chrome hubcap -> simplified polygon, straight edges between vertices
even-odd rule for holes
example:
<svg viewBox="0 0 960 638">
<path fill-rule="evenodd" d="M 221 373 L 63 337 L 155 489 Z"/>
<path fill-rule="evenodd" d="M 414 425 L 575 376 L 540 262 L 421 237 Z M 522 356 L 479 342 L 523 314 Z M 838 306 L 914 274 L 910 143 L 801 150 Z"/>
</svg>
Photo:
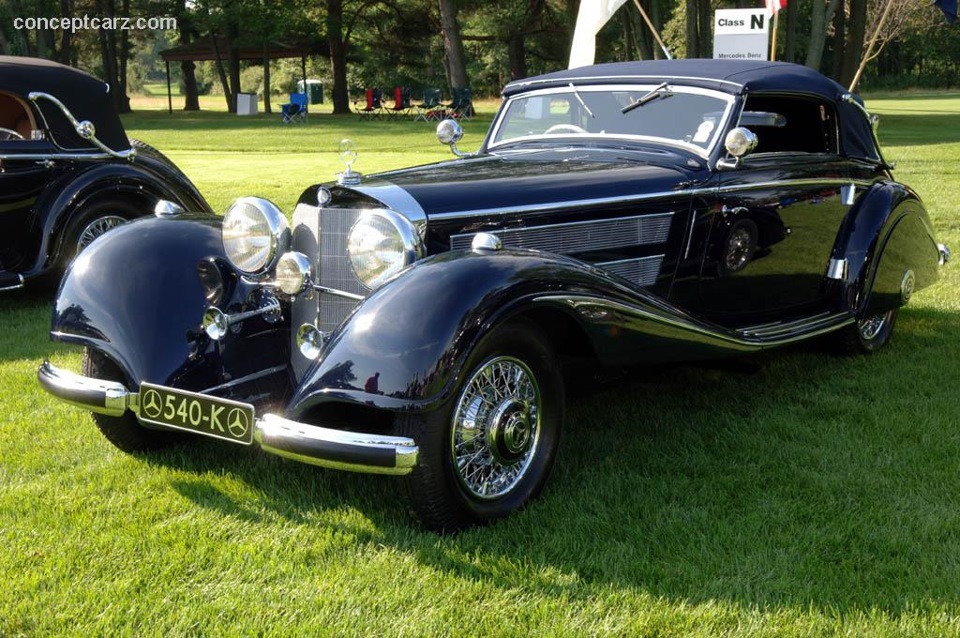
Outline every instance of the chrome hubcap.
<svg viewBox="0 0 960 638">
<path fill-rule="evenodd" d="M 872 316 L 863 319 L 858 322 L 858 327 L 860 335 L 863 339 L 868 341 L 874 339 L 883 329 L 889 317 L 890 313 Z"/>
<path fill-rule="evenodd" d="M 81 232 L 78 238 L 77 249 L 78 253 L 83 250 L 97 238 L 112 229 L 127 222 L 125 218 L 115 215 L 107 215 L 96 219 L 86 226 Z"/>
<path fill-rule="evenodd" d="M 540 393 L 532 373 L 521 361 L 508 357 L 498 357 L 485 362 L 469 380 L 459 398 L 454 415 L 451 441 L 454 464 L 460 484 L 474 497 L 485 500 L 500 497 L 514 488 L 524 476 L 535 456 L 540 430 Z"/>
</svg>

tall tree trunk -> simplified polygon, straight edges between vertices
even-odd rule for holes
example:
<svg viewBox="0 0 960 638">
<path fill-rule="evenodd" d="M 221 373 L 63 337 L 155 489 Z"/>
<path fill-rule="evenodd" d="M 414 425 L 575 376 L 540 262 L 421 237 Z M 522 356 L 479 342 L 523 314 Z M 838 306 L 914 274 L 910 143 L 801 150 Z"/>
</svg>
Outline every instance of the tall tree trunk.
<svg viewBox="0 0 960 638">
<path fill-rule="evenodd" d="M 838 80 L 845 87 L 850 85 L 858 69 L 864 48 L 867 17 L 867 0 L 850 0 L 850 15 L 847 27 L 847 36 L 841 71 Z"/>
<path fill-rule="evenodd" d="M 236 44 L 236 42 L 239 37 L 239 30 L 236 23 L 231 22 L 228 27 L 227 31 L 228 41 L 228 55 L 230 76 L 230 113 L 237 113 L 237 96 L 241 90 L 240 73 L 241 75 L 239 50 Z"/>
<path fill-rule="evenodd" d="M 199 92 L 195 72 L 196 66 L 193 61 L 186 60 L 181 62 L 181 72 L 184 89 L 184 94 L 185 100 L 184 111 L 200 111 L 199 96 Z"/>
<path fill-rule="evenodd" d="M 713 12 L 711 8 L 711 4 L 709 0 L 699 0 L 698 6 L 699 10 L 699 25 L 698 29 L 700 45 L 699 46 L 699 53 L 700 57 L 708 58 L 712 57 L 712 51 L 711 32 L 713 17 Z"/>
<path fill-rule="evenodd" d="M 839 81 L 842 75 L 843 69 L 843 60 L 845 55 L 846 33 L 846 13 L 841 2 L 840 11 L 836 12 L 834 16 L 834 20 L 832 42 L 832 62 L 830 71 L 827 75 Z"/>
<path fill-rule="evenodd" d="M 264 106 L 264 113 L 268 114 L 272 113 L 270 97 L 270 69 L 269 46 L 269 42 L 265 41 L 264 45 L 263 64 L 263 84 Z M 309 92 L 305 84 L 304 90 L 308 93 Z"/>
<path fill-rule="evenodd" d="M 118 111 L 121 113 L 127 113 L 131 112 L 130 99 L 128 93 L 127 70 L 127 65 L 131 50 L 129 39 L 129 31 L 122 30 L 119 37 L 118 52 L 118 74 L 117 79 L 118 93 L 116 97 L 118 104 Z M 123 17 L 130 17 L 130 0 L 122 0 L 121 8 Z"/>
<path fill-rule="evenodd" d="M 332 98 L 334 115 L 350 114 L 349 95 L 347 81 L 346 48 L 343 36 L 343 0 L 327 0 L 327 32 L 333 82 Z"/>
<path fill-rule="evenodd" d="M 786 13 L 786 30 L 784 54 L 783 59 L 789 62 L 795 62 L 796 32 L 796 3 L 788 3 L 784 10 Z"/>
<path fill-rule="evenodd" d="M 71 65 L 72 39 L 72 29 L 63 29 L 61 33 L 59 52 L 57 59 L 60 62 L 67 65 Z M 73 3 L 69 0 L 61 0 L 60 9 L 62 17 L 73 17 Z"/>
<path fill-rule="evenodd" d="M 700 57 L 699 45 L 698 24 L 699 13 L 697 0 L 686 0 L 686 58 L 695 58 Z"/>
<path fill-rule="evenodd" d="M 230 100 L 231 92 L 222 57 L 222 53 L 219 48 L 215 34 L 211 33 L 210 37 L 215 56 L 215 64 L 226 102 L 227 106 L 229 112 L 235 113 L 235 108 L 231 108 L 236 104 Z"/>
<path fill-rule="evenodd" d="M 507 44 L 510 75 L 510 79 L 514 80 L 528 77 L 525 54 L 524 36 L 517 34 L 513 34 L 508 40 Z"/>
<path fill-rule="evenodd" d="M 466 69 L 466 58 L 459 25 L 455 0 L 439 0 L 439 6 L 441 22 L 441 28 L 444 44 L 446 65 L 450 89 L 470 87 Z"/>
<path fill-rule="evenodd" d="M 819 71 L 821 66 L 823 50 L 825 46 L 827 27 L 831 22 L 840 0 L 830 0 L 828 5 L 825 0 L 812 0 L 812 16 L 811 33 L 805 65 Z"/>
</svg>

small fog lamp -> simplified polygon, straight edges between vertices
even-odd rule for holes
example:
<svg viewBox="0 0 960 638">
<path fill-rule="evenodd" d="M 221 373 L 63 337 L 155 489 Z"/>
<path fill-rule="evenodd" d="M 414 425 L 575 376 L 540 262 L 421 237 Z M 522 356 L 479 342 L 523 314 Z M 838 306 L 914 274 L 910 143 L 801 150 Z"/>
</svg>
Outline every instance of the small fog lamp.
<svg viewBox="0 0 960 638">
<path fill-rule="evenodd" d="M 310 261 L 305 255 L 299 252 L 288 252 L 280 257 L 276 269 L 276 286 L 284 293 L 291 296 L 302 292 L 312 277 L 312 269 Z"/>
</svg>

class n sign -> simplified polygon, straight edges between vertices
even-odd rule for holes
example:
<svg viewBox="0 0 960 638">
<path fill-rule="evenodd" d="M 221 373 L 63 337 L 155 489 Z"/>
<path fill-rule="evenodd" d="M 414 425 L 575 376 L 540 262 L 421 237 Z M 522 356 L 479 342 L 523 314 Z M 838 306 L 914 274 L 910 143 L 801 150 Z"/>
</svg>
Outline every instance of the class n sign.
<svg viewBox="0 0 960 638">
<path fill-rule="evenodd" d="M 769 29 L 770 15 L 764 7 L 759 9 L 741 9 L 719 10 L 715 11 L 714 30 L 714 59 L 767 60 L 769 50 Z"/>
</svg>

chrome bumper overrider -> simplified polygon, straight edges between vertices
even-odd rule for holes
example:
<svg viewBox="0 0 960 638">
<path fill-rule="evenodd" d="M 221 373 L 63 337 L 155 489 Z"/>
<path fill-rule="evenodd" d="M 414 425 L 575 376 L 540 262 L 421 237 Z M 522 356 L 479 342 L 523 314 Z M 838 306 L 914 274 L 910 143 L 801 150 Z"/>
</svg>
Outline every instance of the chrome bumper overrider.
<svg viewBox="0 0 960 638">
<path fill-rule="evenodd" d="M 350 432 L 321 427 L 293 421 L 276 415 L 267 414 L 255 420 L 254 440 L 264 451 L 297 461 L 330 468 L 360 472 L 396 475 L 408 474 L 417 465 L 419 450 L 412 438 Z M 38 370 L 38 379 L 42 387 L 53 395 L 73 405 L 110 416 L 119 417 L 127 410 L 138 413 L 140 402 L 139 393 L 129 391 L 123 384 L 86 377 L 59 368 L 45 361 Z"/>
</svg>

